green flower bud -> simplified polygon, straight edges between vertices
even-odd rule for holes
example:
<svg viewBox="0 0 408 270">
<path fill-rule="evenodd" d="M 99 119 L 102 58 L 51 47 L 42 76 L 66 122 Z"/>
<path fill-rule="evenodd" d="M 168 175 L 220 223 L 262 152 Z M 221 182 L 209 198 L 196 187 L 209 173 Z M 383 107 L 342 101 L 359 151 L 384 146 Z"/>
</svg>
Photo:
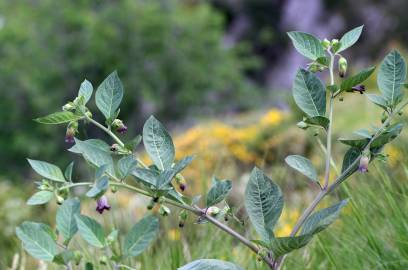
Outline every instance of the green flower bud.
<svg viewBox="0 0 408 270">
<path fill-rule="evenodd" d="M 101 256 L 99 260 L 100 264 L 105 265 L 109 264 L 108 263 L 108 258 L 105 256 Z"/>
<path fill-rule="evenodd" d="M 147 206 L 147 210 L 152 210 L 154 207 L 156 203 L 154 200 L 155 199 L 152 199 Z"/>
<path fill-rule="evenodd" d="M 116 193 L 118 189 L 116 188 L 118 187 L 112 185 L 110 186 L 111 190 L 112 193 Z"/>
<path fill-rule="evenodd" d="M 207 209 L 206 213 L 211 216 L 215 217 L 216 216 L 220 213 L 220 209 L 219 208 L 215 206 L 212 206 L 208 208 Z"/>
<path fill-rule="evenodd" d="M 164 217 L 169 215 L 171 212 L 169 208 L 163 205 L 161 205 L 159 210 L 159 214 L 162 216 L 164 216 Z"/>
<path fill-rule="evenodd" d="M 74 252 L 74 261 L 76 265 L 79 265 L 83 257 L 82 253 L 80 251 L 76 250 Z"/>
<path fill-rule="evenodd" d="M 344 57 L 340 57 L 339 61 L 338 59 L 338 65 L 339 75 L 342 79 L 344 77 L 347 71 L 347 61 Z"/>
<path fill-rule="evenodd" d="M 309 64 L 308 69 L 309 71 L 315 73 L 319 71 L 320 71 L 320 65 L 316 64 L 318 63 L 312 62 L 314 63 Z"/>
<path fill-rule="evenodd" d="M 56 195 L 57 203 L 59 205 L 60 205 L 64 202 L 64 198 L 62 196 L 58 195 Z"/>
<path fill-rule="evenodd" d="M 179 227 L 182 228 L 184 227 L 185 223 L 185 222 L 187 219 L 188 215 L 186 211 L 184 210 L 182 210 L 179 215 Z"/>
<path fill-rule="evenodd" d="M 329 40 L 326 38 L 321 42 L 321 43 L 324 48 L 327 49 L 329 48 L 331 44 Z"/>
<path fill-rule="evenodd" d="M 86 111 L 85 113 L 86 117 L 91 118 L 92 118 L 93 115 L 92 114 L 90 111 Z"/>
<path fill-rule="evenodd" d="M 297 123 L 297 127 L 298 127 L 305 130 L 309 127 L 309 125 L 303 121 L 301 121 Z"/>
<path fill-rule="evenodd" d="M 186 181 L 182 174 L 178 173 L 177 175 L 176 173 L 175 179 L 177 184 L 178 184 L 181 191 L 185 191 L 185 190 L 187 186 Z"/>
</svg>

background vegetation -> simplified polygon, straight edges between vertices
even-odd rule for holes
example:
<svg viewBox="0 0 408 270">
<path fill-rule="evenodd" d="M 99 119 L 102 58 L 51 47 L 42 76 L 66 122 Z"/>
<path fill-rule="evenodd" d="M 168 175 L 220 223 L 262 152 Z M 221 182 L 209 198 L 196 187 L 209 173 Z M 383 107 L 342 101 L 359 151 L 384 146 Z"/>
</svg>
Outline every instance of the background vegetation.
<svg viewBox="0 0 408 270">
<path fill-rule="evenodd" d="M 66 165 L 73 156 L 65 152 L 64 129 L 35 124 L 31 119 L 58 110 L 57 106 L 72 98 L 85 77 L 97 85 L 113 70 L 117 70 L 124 84 L 126 96 L 121 117 L 129 127 L 129 134 L 138 134 L 146 117 L 153 113 L 173 131 L 178 155 L 196 154 L 197 158 L 186 174 L 189 184 L 188 193 L 193 195 L 207 189 L 212 175 L 234 180 L 234 190 L 231 202 L 238 210 L 242 210 L 242 191 L 250 170 L 255 164 L 264 168 L 284 189 L 287 206 L 279 229 L 283 235 L 288 232 L 313 191 L 299 175 L 289 171 L 282 161 L 286 155 L 296 153 L 311 156 L 316 168 L 323 165 L 319 149 L 313 132 L 301 135 L 294 124 L 302 117 L 292 108 L 289 89 L 297 66 L 303 64 L 290 47 L 284 31 L 297 29 L 332 38 L 357 25 L 366 24 L 361 43 L 350 51 L 354 59 L 349 65 L 367 66 L 384 56 L 388 45 L 405 51 L 408 21 L 401 14 L 408 4 L 404 1 L 390 0 L 387 4 L 371 1 L 331 1 L 327 0 L 297 1 L 208 1 L 180 0 L 146 1 L 142 0 L 100 1 L 5 0 L 0 2 L 0 189 L 3 193 L 0 197 L 0 269 L 11 267 L 14 255 L 27 270 L 40 267 L 21 251 L 19 242 L 14 238 L 14 227 L 24 219 L 48 221 L 56 206 L 47 208 L 24 206 L 34 187 L 35 176 L 30 173 L 25 157 L 55 160 L 57 164 Z M 345 189 L 335 195 L 342 198 L 349 197 L 353 200 L 345 214 L 335 226 L 323 234 L 308 247 L 289 257 L 286 269 L 403 269 L 408 267 L 407 181 L 406 154 L 408 150 L 406 135 L 402 135 L 386 152 L 390 155 L 388 164 L 376 163 L 368 176 L 355 176 Z M 193 219 L 181 232 L 177 227 L 177 220 L 165 219 L 161 224 L 166 241 L 158 242 L 134 263 L 145 269 L 174 269 L 192 258 L 216 258 L 234 261 L 247 269 L 258 269 L 249 253 L 226 235 L 204 225 L 192 225 Z M 378 111 L 358 95 L 346 95 L 347 105 L 337 108 L 342 118 L 336 119 L 335 137 L 359 128 L 359 123 L 372 120 Z M 121 219 L 120 228 L 128 228 L 144 213 L 145 200 L 124 194 L 114 198 L 115 215 L 134 219 L 106 216 L 106 223 Z M 76 177 L 86 177 L 90 172 L 78 167 Z M 97 130 L 80 131 L 81 138 L 96 134 Z M 338 161 L 345 149 L 334 149 Z M 238 217 L 247 220 L 243 211 L 238 211 Z M 93 211 L 93 202 L 89 202 L 88 212 Z M 300 19 L 298 10 L 307 10 Z M 245 233 L 237 222 L 237 229 Z"/>
</svg>

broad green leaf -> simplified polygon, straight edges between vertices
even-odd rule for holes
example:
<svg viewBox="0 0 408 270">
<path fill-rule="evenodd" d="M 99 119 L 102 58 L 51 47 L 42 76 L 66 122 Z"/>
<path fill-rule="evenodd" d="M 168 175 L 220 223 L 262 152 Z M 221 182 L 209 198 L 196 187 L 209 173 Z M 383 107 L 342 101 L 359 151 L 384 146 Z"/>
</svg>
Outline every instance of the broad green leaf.
<svg viewBox="0 0 408 270">
<path fill-rule="evenodd" d="M 157 217 L 152 215 L 149 215 L 140 220 L 139 222 L 134 225 L 125 237 L 125 240 L 123 248 L 123 252 L 125 256 L 137 256 L 143 252 L 156 237 L 158 233 L 159 229 L 159 221 Z"/>
<path fill-rule="evenodd" d="M 402 124 L 398 123 L 397 123 L 388 127 L 371 143 L 370 148 L 379 148 L 383 146 L 388 143 L 394 139 L 401 133 L 403 126 Z"/>
<path fill-rule="evenodd" d="M 385 110 L 387 110 L 389 106 L 388 103 L 388 102 L 383 96 L 372 94 L 365 94 L 368 99 L 375 104 Z"/>
<path fill-rule="evenodd" d="M 119 160 L 117 165 L 121 178 L 125 178 L 127 176 L 135 169 L 137 165 L 137 161 L 134 159 L 133 155 L 129 155 L 124 157 Z"/>
<path fill-rule="evenodd" d="M 72 121 L 76 121 L 82 118 L 82 116 L 74 114 L 74 113 L 68 111 L 65 111 L 61 112 L 56 112 L 43 117 L 37 118 L 33 120 L 37 122 L 44 124 L 60 124 L 67 123 Z"/>
<path fill-rule="evenodd" d="M 159 178 L 158 176 L 156 186 L 159 190 L 166 187 L 176 175 L 176 174 L 180 172 L 191 163 L 194 158 L 193 156 L 189 156 L 184 158 L 178 162 L 172 167 L 170 169 L 166 169 L 160 173 Z"/>
<path fill-rule="evenodd" d="M 252 172 L 245 191 L 245 206 L 252 224 L 258 233 L 264 241 L 269 241 L 271 236 L 273 235 L 273 229 L 281 214 L 283 206 L 283 196 L 279 186 L 274 183 L 259 169 L 255 167 Z"/>
<path fill-rule="evenodd" d="M 319 78 L 313 73 L 303 69 L 299 69 L 296 75 L 295 80 L 293 86 L 293 95 L 296 103 L 302 111 L 304 111 L 307 115 L 311 117 L 318 116 L 324 116 L 326 109 L 326 93 L 325 88 L 323 84 Z"/>
<path fill-rule="evenodd" d="M 345 50 L 355 44 L 358 40 L 362 32 L 364 25 L 357 27 L 344 34 L 340 41 L 339 40 L 340 45 L 339 49 L 336 52 L 338 53 Z"/>
<path fill-rule="evenodd" d="M 55 241 L 45 229 L 44 224 L 26 221 L 16 228 L 16 233 L 19 239 L 22 241 L 24 249 L 31 255 L 37 259 L 47 261 L 53 261 L 54 257 L 58 253 L 57 249 L 57 245 Z"/>
<path fill-rule="evenodd" d="M 341 138 L 337 139 L 342 143 L 356 148 L 362 149 L 368 144 L 369 140 L 369 139 L 364 137 L 352 135 L 352 136 L 345 138 Z"/>
<path fill-rule="evenodd" d="M 151 169 L 139 168 L 135 168 L 132 173 L 133 177 L 134 176 L 144 184 L 148 186 L 156 186 L 158 177 L 159 177 L 160 173 L 156 171 Z"/>
<path fill-rule="evenodd" d="M 93 91 L 93 87 L 91 83 L 87 80 L 86 79 L 81 83 L 80 88 L 78 94 L 78 96 L 83 96 L 84 100 L 84 104 L 85 104 L 89 101 L 92 96 Z"/>
<path fill-rule="evenodd" d="M 327 130 L 329 125 L 330 121 L 327 117 L 321 116 L 316 116 L 312 117 L 306 118 L 303 120 L 306 124 L 315 126 L 319 126 Z"/>
<path fill-rule="evenodd" d="M 288 32 L 288 36 L 292 39 L 293 44 L 297 51 L 306 57 L 312 60 L 317 60 L 317 59 L 325 56 L 324 48 L 323 47 L 320 40 L 314 36 L 310 34 L 302 32 L 296 31 L 291 31 L 293 32 Z"/>
<path fill-rule="evenodd" d="M 199 259 L 181 267 L 177 269 L 180 270 L 243 270 L 242 268 L 230 262 L 222 261 L 223 260 L 209 259 Z"/>
<path fill-rule="evenodd" d="M 40 175 L 50 180 L 51 180 L 59 182 L 65 182 L 65 179 L 63 174 L 60 168 L 53 164 L 43 161 L 28 159 L 27 159 L 29 163 L 35 172 L 36 172 Z"/>
<path fill-rule="evenodd" d="M 343 91 L 352 91 L 352 87 L 362 83 L 363 82 L 374 72 L 375 68 L 376 67 L 372 67 L 364 69 L 355 75 L 352 76 L 342 81 L 340 86 L 340 90 Z"/>
<path fill-rule="evenodd" d="M 170 168 L 174 160 L 175 155 L 175 151 L 173 142 L 170 135 L 162 124 L 153 116 L 151 116 L 144 125 L 143 130 L 143 140 L 146 151 L 156 166 L 161 170 Z"/>
<path fill-rule="evenodd" d="M 92 187 L 86 194 L 86 196 L 91 198 L 95 198 L 99 197 L 104 194 L 109 187 L 109 180 L 107 176 L 104 176 L 96 180 L 96 182 Z"/>
<path fill-rule="evenodd" d="M 69 262 L 74 260 L 75 258 L 74 252 L 70 250 L 65 250 L 59 253 L 54 257 L 53 262 L 60 265 L 67 265 Z"/>
<path fill-rule="evenodd" d="M 358 168 L 358 165 L 360 164 L 356 163 L 350 170 L 349 168 L 353 163 L 354 162 L 359 158 L 361 154 L 361 150 L 359 148 L 351 147 L 346 153 L 343 159 L 342 168 L 342 173 L 344 173 L 348 168 L 349 170 L 348 174 L 347 172 L 347 176 L 348 176 L 354 173 Z"/>
<path fill-rule="evenodd" d="M 315 234 L 325 229 L 337 219 L 341 209 L 347 204 L 348 200 L 344 200 L 328 208 L 323 209 L 316 212 L 307 218 L 302 228 L 301 235 Z"/>
<path fill-rule="evenodd" d="M 286 157 L 285 162 L 291 167 L 307 177 L 308 178 L 314 182 L 318 182 L 318 179 L 316 170 L 313 165 L 311 161 L 308 159 L 299 155 L 293 155 Z"/>
<path fill-rule="evenodd" d="M 53 192 L 43 190 L 45 191 L 40 191 L 31 196 L 27 202 L 28 205 L 39 205 L 44 204 L 51 200 L 53 198 L 54 194 Z"/>
<path fill-rule="evenodd" d="M 110 146 L 105 142 L 99 139 L 88 139 L 88 140 L 81 141 L 85 143 L 89 146 L 100 150 L 109 153 L 111 153 Z M 71 152 L 79 154 L 82 154 L 82 152 L 80 148 L 75 144 L 69 149 L 67 149 Z"/>
<path fill-rule="evenodd" d="M 377 78 L 377 81 L 379 89 L 383 95 L 383 96 L 390 104 L 394 106 L 398 104 L 402 99 L 403 93 L 401 89 L 406 80 L 406 75 L 407 71 L 406 64 L 404 60 L 397 50 L 393 50 L 387 55 L 381 64 Z"/>
<path fill-rule="evenodd" d="M 80 139 L 75 138 L 75 148 L 73 149 L 74 148 L 69 149 L 69 151 L 78 153 L 82 154 L 85 159 L 97 167 L 100 167 L 104 165 L 108 165 L 106 170 L 109 174 L 114 175 L 114 171 L 113 160 L 111 156 L 108 152 L 101 150 L 101 148 L 94 143 L 97 141 L 88 142 L 91 140 L 84 141 L 78 140 Z"/>
<path fill-rule="evenodd" d="M 95 98 L 98 109 L 102 112 L 106 119 L 113 117 L 118 109 L 123 97 L 123 86 L 120 80 L 116 71 L 112 72 L 99 86 L 96 92 Z"/>
<path fill-rule="evenodd" d="M 67 242 L 75 235 L 78 230 L 77 224 L 75 219 L 75 215 L 76 216 L 80 214 L 80 200 L 76 199 L 68 199 L 64 201 L 62 205 L 58 208 L 56 216 L 56 226 L 58 230 L 64 238 L 65 242 Z"/>
<path fill-rule="evenodd" d="M 215 180 L 215 182 L 209 191 L 206 197 L 206 206 L 209 207 L 219 203 L 225 199 L 228 195 L 232 188 L 232 181 L 230 180 L 225 180 L 221 181 Z"/>
<path fill-rule="evenodd" d="M 64 174 L 65 178 L 69 181 L 72 181 L 72 174 L 74 163 L 75 162 L 71 162 L 67 167 L 64 172 Z"/>
<path fill-rule="evenodd" d="M 139 145 L 142 140 L 142 136 L 140 135 L 138 135 L 130 141 L 126 143 L 124 147 L 129 150 L 131 151 L 135 151 L 137 146 Z"/>
<path fill-rule="evenodd" d="M 273 238 L 270 245 L 272 253 L 274 258 L 278 258 L 297 249 L 304 247 L 311 240 L 313 236 L 312 234 L 309 234 L 305 235 L 289 237 L 283 237 Z"/>
<path fill-rule="evenodd" d="M 79 232 L 79 233 L 83 239 L 91 245 L 92 245 L 99 248 L 103 248 L 106 245 L 104 233 L 102 226 L 95 220 L 89 217 L 82 215 L 76 215 L 75 217 Z"/>
</svg>

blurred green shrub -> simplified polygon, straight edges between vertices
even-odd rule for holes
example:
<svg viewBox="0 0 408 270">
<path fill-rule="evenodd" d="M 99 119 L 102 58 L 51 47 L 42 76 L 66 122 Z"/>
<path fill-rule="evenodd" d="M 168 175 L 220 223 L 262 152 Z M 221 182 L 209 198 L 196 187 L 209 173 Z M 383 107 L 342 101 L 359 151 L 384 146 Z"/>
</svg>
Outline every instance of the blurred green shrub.
<svg viewBox="0 0 408 270">
<path fill-rule="evenodd" d="M 25 164 L 25 156 L 42 156 L 46 159 L 54 159 L 62 147 L 64 131 L 35 124 L 31 119 L 59 108 L 55 107 L 78 91 L 80 80 L 84 76 L 96 86 L 116 67 L 126 89 L 127 97 L 121 116 L 134 128 L 138 126 L 138 120 L 153 112 L 164 120 L 175 119 L 197 107 L 207 112 L 228 104 L 240 109 L 254 99 L 254 88 L 244 78 L 244 72 L 258 64 L 257 60 L 249 56 L 247 46 L 225 49 L 222 44 L 224 21 L 223 16 L 205 3 L 189 1 L 155 1 L 133 0 L 111 1 L 69 0 L 13 1 L 0 2 L 0 94 L 0 122 L 3 126 L 0 135 L 0 148 L 5 155 L 0 155 L 0 175 L 16 172 Z M 59 143 L 51 138 L 60 138 Z M 62 136 L 53 136 L 56 132 Z"/>
</svg>

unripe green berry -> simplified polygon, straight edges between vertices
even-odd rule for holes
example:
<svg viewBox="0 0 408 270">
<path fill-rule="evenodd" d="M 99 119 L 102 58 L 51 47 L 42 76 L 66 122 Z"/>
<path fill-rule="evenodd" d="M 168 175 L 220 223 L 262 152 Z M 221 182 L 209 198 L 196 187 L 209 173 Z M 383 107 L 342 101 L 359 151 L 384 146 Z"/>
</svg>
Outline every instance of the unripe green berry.
<svg viewBox="0 0 408 270">
<path fill-rule="evenodd" d="M 345 75 L 347 71 L 347 61 L 344 57 L 340 57 L 339 61 L 338 59 L 338 64 L 339 76 L 343 78 Z"/>
<path fill-rule="evenodd" d="M 324 48 L 327 49 L 329 48 L 331 44 L 329 40 L 326 38 L 321 42 L 321 43 Z"/>
</svg>

